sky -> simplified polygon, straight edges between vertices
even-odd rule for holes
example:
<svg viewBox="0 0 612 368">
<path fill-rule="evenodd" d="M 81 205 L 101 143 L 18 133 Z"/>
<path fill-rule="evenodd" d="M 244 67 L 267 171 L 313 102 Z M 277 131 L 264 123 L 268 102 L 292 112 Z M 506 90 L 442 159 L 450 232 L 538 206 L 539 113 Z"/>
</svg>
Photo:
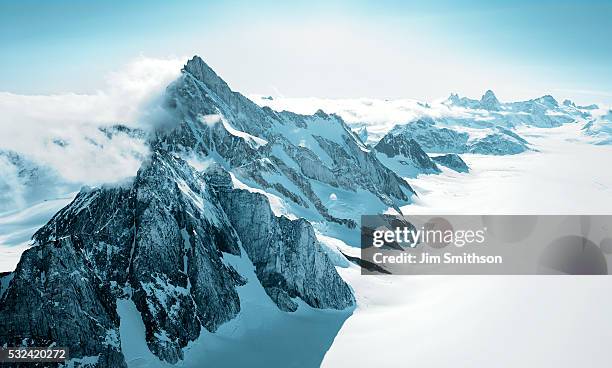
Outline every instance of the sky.
<svg viewBox="0 0 612 368">
<path fill-rule="evenodd" d="M 413 98 L 427 101 L 446 97 L 452 92 L 475 98 L 492 88 L 503 102 L 551 94 L 559 99 L 570 98 L 579 103 L 612 102 L 612 1 L 523 0 L 509 1 L 482 0 L 470 1 L 299 1 L 283 2 L 261 1 L 69 1 L 0 0 L 0 92 L 34 95 L 95 93 L 108 84 L 108 77 L 138 58 L 183 59 L 198 53 L 233 89 L 246 94 L 268 94 L 274 96 L 344 98 L 361 97 L 384 98 Z"/>
</svg>

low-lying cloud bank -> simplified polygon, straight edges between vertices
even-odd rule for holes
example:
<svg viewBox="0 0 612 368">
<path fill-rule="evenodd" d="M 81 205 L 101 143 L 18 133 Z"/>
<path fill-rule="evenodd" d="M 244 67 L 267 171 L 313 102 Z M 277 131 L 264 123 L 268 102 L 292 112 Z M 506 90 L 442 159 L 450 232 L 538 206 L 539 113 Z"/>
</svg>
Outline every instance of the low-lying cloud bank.
<svg viewBox="0 0 612 368">
<path fill-rule="evenodd" d="M 49 193 L 38 195 L 31 193 L 33 183 L 40 188 L 56 183 L 59 190 L 67 184 L 77 187 L 83 184 L 92 185 L 120 180 L 135 174 L 142 160 L 148 152 L 144 140 L 144 135 L 149 128 L 167 118 L 161 105 L 166 86 L 180 74 L 184 59 L 158 59 L 139 57 L 126 65 L 123 69 L 108 75 L 106 85 L 94 94 L 21 95 L 0 91 L 0 193 L 0 212 L 18 208 L 40 197 L 48 197 Z M 104 129 L 118 124 L 123 125 L 129 129 Z"/>
</svg>

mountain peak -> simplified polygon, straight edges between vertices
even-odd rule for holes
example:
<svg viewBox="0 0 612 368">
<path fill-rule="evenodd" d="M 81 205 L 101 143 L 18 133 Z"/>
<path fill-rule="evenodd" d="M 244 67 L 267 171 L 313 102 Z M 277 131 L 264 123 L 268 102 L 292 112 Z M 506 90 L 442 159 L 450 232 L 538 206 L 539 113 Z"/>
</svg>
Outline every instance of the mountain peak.
<svg viewBox="0 0 612 368">
<path fill-rule="evenodd" d="M 489 99 L 491 98 L 495 98 L 496 100 L 496 97 L 493 91 L 489 89 L 488 89 L 481 98 L 481 100 Z"/>
<path fill-rule="evenodd" d="M 566 99 L 563 101 L 563 105 L 569 107 L 576 107 L 576 104 L 572 101 L 568 99 Z"/>
<path fill-rule="evenodd" d="M 459 101 L 459 95 L 456 93 L 451 93 L 449 97 L 448 97 L 446 101 L 451 103 L 455 103 Z"/>
<path fill-rule="evenodd" d="M 500 102 L 499 101 L 492 90 L 488 89 L 485 93 L 481 98 L 480 103 L 485 110 L 499 110 L 500 106 Z"/>
<path fill-rule="evenodd" d="M 198 80 L 203 83 L 210 88 L 214 90 L 218 90 L 220 88 L 229 88 L 226 83 L 214 72 L 214 70 L 207 65 L 202 58 L 196 55 L 186 63 L 182 70 L 183 73 L 188 73 Z"/>
<path fill-rule="evenodd" d="M 541 97 L 540 97 L 534 100 L 550 108 L 557 107 L 558 105 L 558 103 L 554 97 L 550 95 L 545 95 Z"/>
</svg>

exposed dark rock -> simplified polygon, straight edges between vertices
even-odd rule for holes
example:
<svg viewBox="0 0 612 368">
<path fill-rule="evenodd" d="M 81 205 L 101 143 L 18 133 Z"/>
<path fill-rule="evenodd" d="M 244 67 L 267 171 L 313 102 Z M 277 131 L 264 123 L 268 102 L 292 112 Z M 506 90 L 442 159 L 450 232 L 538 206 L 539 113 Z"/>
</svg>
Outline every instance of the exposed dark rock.
<svg viewBox="0 0 612 368">
<path fill-rule="evenodd" d="M 341 252 L 344 257 L 351 262 L 371 272 L 376 273 L 387 274 L 391 274 L 391 272 L 380 266 L 372 262 L 368 261 L 365 260 L 359 257 L 354 257 Z"/>
<path fill-rule="evenodd" d="M 289 112 L 276 112 L 267 107 L 261 108 L 239 93 L 233 91 L 199 57 L 195 57 L 186 64 L 182 76 L 167 89 L 168 105 L 176 121 L 164 130 L 160 130 L 153 142 L 154 146 L 188 156 L 193 155 L 204 157 L 216 156 L 227 162 L 232 171 L 243 181 L 252 183 L 305 208 L 314 208 L 327 220 L 355 227 L 355 219 L 342 219 L 332 216 L 313 190 L 310 182 L 315 181 L 352 191 L 363 189 L 374 193 L 386 206 L 397 207 L 409 201 L 414 192 L 405 181 L 379 162 L 374 153 L 370 152 L 339 116 L 318 110 L 314 115 L 301 115 Z M 288 187 L 287 180 L 298 189 Z"/>
<path fill-rule="evenodd" d="M 384 154 L 390 158 L 396 158 L 399 162 L 401 164 L 413 167 L 418 173 L 438 173 L 441 171 L 414 139 L 410 139 L 406 140 L 402 135 L 398 135 L 388 134 L 375 146 L 375 150 Z"/>
<path fill-rule="evenodd" d="M 144 164 L 132 182 L 81 191 L 74 200 L 34 235 L 36 246 L 26 251 L 15 272 L 1 278 L 13 277 L 0 303 L 0 342 L 19 347 L 25 340 L 31 346 L 47 346 L 52 343 L 68 347 L 74 358 L 98 356 L 98 367 L 125 367 L 121 348 L 116 303 L 117 298 L 131 297 L 142 317 L 146 330 L 146 341 L 152 352 L 164 360 L 175 363 L 183 358 L 183 348 L 200 335 L 202 325 L 212 333 L 222 324 L 234 318 L 240 312 L 240 302 L 236 288 L 247 281 L 224 261 L 224 253 L 241 255 L 241 244 L 255 265 L 257 276 L 270 297 L 282 310 L 293 311 L 298 307 L 295 298 L 300 298 L 313 307 L 343 309 L 355 304 L 351 290 L 341 278 L 316 241 L 313 229 L 307 221 L 274 216 L 265 195 L 233 188 L 231 177 L 220 166 L 212 165 L 203 175 L 172 153 L 155 151 L 149 161 Z"/>
<path fill-rule="evenodd" d="M 460 156 L 456 154 L 448 154 L 440 156 L 433 156 L 432 159 L 436 162 L 441 165 L 449 168 L 455 171 L 464 173 L 469 172 L 469 168 L 466 163 L 462 160 Z"/>
<path fill-rule="evenodd" d="M 98 277 L 93 270 L 79 239 L 75 236 L 66 236 L 42 246 L 31 248 L 24 252 L 8 289 L 0 305 L 0 346 L 48 346 L 54 343 L 58 346 L 69 347 L 71 356 L 78 357 L 98 356 L 98 366 L 103 367 L 126 367 L 120 347 L 119 320 L 116 310 L 115 299 L 110 291 L 110 283 Z"/>
</svg>

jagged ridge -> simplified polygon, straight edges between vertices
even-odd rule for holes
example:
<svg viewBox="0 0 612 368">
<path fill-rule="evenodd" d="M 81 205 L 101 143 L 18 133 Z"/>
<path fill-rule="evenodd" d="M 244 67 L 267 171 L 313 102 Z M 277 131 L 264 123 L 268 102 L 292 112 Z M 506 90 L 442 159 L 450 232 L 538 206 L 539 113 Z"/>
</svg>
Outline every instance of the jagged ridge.
<svg viewBox="0 0 612 368">
<path fill-rule="evenodd" d="M 145 323 L 147 343 L 153 353 L 172 363 L 182 359 L 184 345 L 200 336 L 200 325 L 212 332 L 239 313 L 241 304 L 235 288 L 246 281 L 223 258 L 223 253 L 239 255 L 243 246 L 256 268 L 256 274 L 270 297 L 282 310 L 293 311 L 298 307 L 293 298 L 299 297 L 313 307 L 342 309 L 353 305 L 354 299 L 350 290 L 321 249 L 308 222 L 275 217 L 264 195 L 233 188 L 228 174 L 217 166 L 201 175 L 174 154 L 156 151 L 148 162 L 143 165 L 133 182 L 83 191 L 34 236 L 37 246 L 26 251 L 3 298 L 0 314 L 0 339 L 14 345 L 25 339 L 34 345 L 45 346 L 53 342 L 70 348 L 73 357 L 100 355 L 99 364 L 104 367 L 124 366 L 119 337 L 119 323 L 115 308 L 116 299 L 131 296 Z M 23 298 L 25 288 L 40 298 Z M 38 320 L 41 328 L 31 328 L 31 320 Z M 84 338 L 89 341 L 87 345 L 78 345 Z M 74 290 L 75 294 L 67 294 L 62 290 Z M 112 336 L 113 343 L 109 345 L 107 336 Z M 40 304 L 49 307 L 40 311 Z M 81 321 L 70 325 L 69 320 Z"/>
</svg>

